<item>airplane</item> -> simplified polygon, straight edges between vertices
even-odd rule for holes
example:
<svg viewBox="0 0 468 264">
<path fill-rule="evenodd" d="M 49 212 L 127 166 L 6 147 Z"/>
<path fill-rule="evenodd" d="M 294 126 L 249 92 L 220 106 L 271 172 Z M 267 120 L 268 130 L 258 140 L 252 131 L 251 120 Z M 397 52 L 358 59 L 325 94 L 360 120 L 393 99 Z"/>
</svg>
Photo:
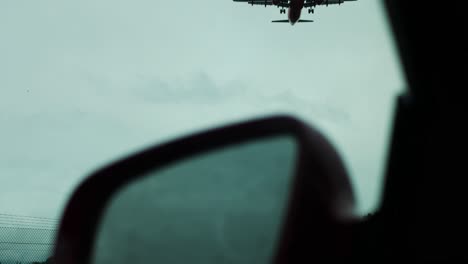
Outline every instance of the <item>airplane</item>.
<svg viewBox="0 0 468 264">
<path fill-rule="evenodd" d="M 245 2 L 252 5 L 256 5 L 273 6 L 281 7 L 280 14 L 286 14 L 286 8 L 288 8 L 288 20 L 274 20 L 271 22 L 278 23 L 289 23 L 293 25 L 297 22 L 313 22 L 313 20 L 306 20 L 300 19 L 301 12 L 302 8 L 309 8 L 307 13 L 314 13 L 314 8 L 317 6 L 324 5 L 326 6 L 336 4 L 340 5 L 345 2 L 354 1 L 358 0 L 232 0 L 235 2 Z"/>
</svg>

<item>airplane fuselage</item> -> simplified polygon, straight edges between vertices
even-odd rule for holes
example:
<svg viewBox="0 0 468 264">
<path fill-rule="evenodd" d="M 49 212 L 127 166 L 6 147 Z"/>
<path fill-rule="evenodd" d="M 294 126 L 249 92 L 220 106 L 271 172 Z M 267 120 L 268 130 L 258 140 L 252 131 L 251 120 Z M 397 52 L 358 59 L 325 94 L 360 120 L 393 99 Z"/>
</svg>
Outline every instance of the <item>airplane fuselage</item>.
<svg viewBox="0 0 468 264">
<path fill-rule="evenodd" d="M 290 3 L 290 5 L 288 11 L 288 18 L 289 22 L 293 25 L 300 19 L 302 9 L 304 6 L 304 4 L 305 0 L 291 0 Z"/>
</svg>

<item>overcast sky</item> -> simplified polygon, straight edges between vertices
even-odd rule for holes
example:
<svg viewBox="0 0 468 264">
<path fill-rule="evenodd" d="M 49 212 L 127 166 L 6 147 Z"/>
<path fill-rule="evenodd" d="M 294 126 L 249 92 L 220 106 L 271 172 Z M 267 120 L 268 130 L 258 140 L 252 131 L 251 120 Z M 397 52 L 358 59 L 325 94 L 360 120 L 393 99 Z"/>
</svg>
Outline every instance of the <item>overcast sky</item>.
<svg viewBox="0 0 468 264">
<path fill-rule="evenodd" d="M 78 1 L 60 0 L 7 0 L 0 3 L 0 212 L 57 218 L 68 196 L 79 181 L 95 169 L 117 158 L 147 146 L 216 125 L 276 113 L 290 113 L 317 127 L 327 135 L 341 153 L 351 175 L 362 213 L 373 209 L 377 204 L 380 191 L 395 96 L 403 90 L 404 84 L 393 42 L 380 1 L 361 0 L 339 6 L 319 7 L 313 16 L 303 12 L 303 19 L 314 18 L 315 22 L 294 25 L 269 23 L 274 19 L 285 19 L 276 7 L 267 8 L 224 0 L 172 1 L 148 0 L 82 0 Z"/>
</svg>

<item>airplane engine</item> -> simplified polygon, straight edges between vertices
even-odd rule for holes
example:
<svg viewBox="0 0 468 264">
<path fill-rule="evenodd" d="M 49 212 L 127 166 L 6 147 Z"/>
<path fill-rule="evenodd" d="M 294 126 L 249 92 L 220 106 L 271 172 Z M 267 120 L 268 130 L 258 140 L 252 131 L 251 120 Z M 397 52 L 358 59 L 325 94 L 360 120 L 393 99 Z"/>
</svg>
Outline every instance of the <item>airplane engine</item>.
<svg viewBox="0 0 468 264">
<path fill-rule="evenodd" d="M 277 6 L 278 4 L 279 6 L 280 1 L 281 0 L 272 0 L 273 5 Z"/>
</svg>

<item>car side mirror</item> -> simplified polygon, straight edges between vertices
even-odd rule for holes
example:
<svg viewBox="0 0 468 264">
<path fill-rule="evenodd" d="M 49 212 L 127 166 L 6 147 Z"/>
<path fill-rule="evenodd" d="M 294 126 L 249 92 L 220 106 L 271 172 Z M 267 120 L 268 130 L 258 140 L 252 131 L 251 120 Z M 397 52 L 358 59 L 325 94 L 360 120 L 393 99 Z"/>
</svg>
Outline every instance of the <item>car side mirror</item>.
<svg viewBox="0 0 468 264">
<path fill-rule="evenodd" d="M 74 192 L 66 207 L 60 224 L 54 251 L 54 262 L 70 264 L 139 263 L 293 263 L 311 260 L 330 260 L 347 258 L 351 251 L 351 235 L 347 224 L 353 221 L 355 201 L 348 176 L 341 160 L 330 143 L 315 129 L 294 118 L 286 116 L 276 116 L 227 126 L 197 134 L 145 150 L 99 170 L 87 178 Z"/>
</svg>

